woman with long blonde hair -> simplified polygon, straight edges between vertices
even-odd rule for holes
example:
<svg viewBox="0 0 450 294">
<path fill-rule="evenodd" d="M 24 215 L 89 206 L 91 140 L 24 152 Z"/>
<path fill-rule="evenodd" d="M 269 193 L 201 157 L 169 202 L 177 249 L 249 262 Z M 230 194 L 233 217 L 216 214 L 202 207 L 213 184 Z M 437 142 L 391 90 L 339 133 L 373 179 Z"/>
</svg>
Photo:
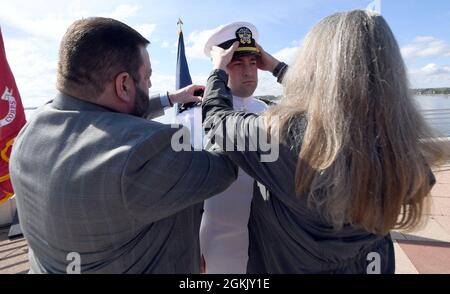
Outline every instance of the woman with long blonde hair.
<svg viewBox="0 0 450 294">
<path fill-rule="evenodd" d="M 234 45 L 227 50 L 216 48 L 212 51 L 214 70 L 208 81 L 203 106 L 205 125 L 222 125 L 225 131 L 214 133 L 216 141 L 241 139 L 245 142 L 255 142 L 250 136 L 263 128 L 271 135 L 270 139 L 279 139 L 279 158 L 272 162 L 261 161 L 262 149 L 239 151 L 222 148 L 234 161 L 256 180 L 260 192 L 254 195 L 249 223 L 250 241 L 248 273 L 393 273 L 395 269 L 393 245 L 389 233 L 393 229 L 413 229 L 421 222 L 426 205 L 426 199 L 435 180 L 430 168 L 448 160 L 448 152 L 436 139 L 437 135 L 425 122 L 414 104 L 409 88 L 405 66 L 395 37 L 383 17 L 368 11 L 357 10 L 332 15 L 322 20 L 308 33 L 294 63 L 290 66 L 283 78 L 284 95 L 279 104 L 260 116 L 234 112 L 230 107 L 230 95 L 226 85 L 227 74 L 222 70 L 235 49 Z M 278 77 L 281 63 L 261 49 L 260 69 L 275 72 Z"/>
</svg>

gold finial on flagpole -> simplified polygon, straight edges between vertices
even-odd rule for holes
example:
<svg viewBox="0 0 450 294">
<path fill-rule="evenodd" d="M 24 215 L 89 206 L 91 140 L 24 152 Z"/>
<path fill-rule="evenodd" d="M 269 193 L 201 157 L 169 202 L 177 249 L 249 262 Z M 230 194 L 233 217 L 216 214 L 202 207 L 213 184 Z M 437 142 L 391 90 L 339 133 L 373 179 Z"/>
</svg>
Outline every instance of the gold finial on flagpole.
<svg viewBox="0 0 450 294">
<path fill-rule="evenodd" d="M 177 23 L 178 26 L 179 24 L 179 33 L 183 32 L 182 31 L 182 28 L 183 22 L 180 17 Z"/>
</svg>

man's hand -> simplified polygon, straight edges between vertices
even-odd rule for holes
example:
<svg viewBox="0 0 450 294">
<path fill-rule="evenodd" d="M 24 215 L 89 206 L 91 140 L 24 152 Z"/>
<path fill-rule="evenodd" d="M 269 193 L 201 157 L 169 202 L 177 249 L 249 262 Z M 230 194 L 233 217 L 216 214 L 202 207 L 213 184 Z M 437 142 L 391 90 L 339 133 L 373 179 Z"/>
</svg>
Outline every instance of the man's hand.
<svg viewBox="0 0 450 294">
<path fill-rule="evenodd" d="M 276 67 L 276 66 L 281 62 L 265 51 L 264 50 L 259 44 L 255 44 L 260 51 L 261 55 L 257 62 L 259 70 L 268 71 L 272 73 Z"/>
<path fill-rule="evenodd" d="M 176 103 L 180 103 L 180 104 L 192 102 L 200 102 L 203 98 L 199 96 L 194 96 L 194 92 L 198 90 L 204 90 L 205 88 L 204 86 L 192 84 L 176 91 L 172 93 L 169 93 L 169 99 L 172 105 Z"/>
<path fill-rule="evenodd" d="M 213 65 L 213 69 L 220 69 L 225 70 L 227 65 L 231 62 L 233 55 L 235 51 L 238 47 L 239 46 L 239 42 L 237 41 L 233 43 L 233 44 L 230 48 L 226 49 L 217 46 L 213 46 L 210 53 Z"/>
</svg>

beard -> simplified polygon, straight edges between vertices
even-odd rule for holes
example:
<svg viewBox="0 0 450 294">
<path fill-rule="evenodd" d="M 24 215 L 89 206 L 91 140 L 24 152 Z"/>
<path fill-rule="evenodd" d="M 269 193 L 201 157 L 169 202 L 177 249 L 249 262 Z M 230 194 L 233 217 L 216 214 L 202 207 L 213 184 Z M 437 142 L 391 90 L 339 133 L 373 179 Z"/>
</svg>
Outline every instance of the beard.
<svg viewBox="0 0 450 294">
<path fill-rule="evenodd" d="M 136 94 L 134 98 L 134 109 L 132 113 L 131 114 L 138 117 L 144 117 L 148 114 L 149 102 L 149 95 L 147 94 L 136 85 Z"/>
</svg>

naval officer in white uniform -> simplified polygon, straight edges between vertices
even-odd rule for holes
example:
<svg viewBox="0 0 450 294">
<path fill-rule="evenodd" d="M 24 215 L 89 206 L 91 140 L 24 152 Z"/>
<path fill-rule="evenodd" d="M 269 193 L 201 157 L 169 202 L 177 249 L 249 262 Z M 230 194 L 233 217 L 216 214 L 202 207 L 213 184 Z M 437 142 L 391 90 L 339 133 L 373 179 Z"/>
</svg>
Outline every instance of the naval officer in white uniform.
<svg viewBox="0 0 450 294">
<path fill-rule="evenodd" d="M 254 180 L 240 169 L 237 180 L 225 191 L 205 201 L 204 210 L 200 231 L 200 244 L 206 267 L 206 273 L 217 274 L 241 274 L 246 272 L 248 257 L 248 225 Z M 233 106 L 235 110 L 259 114 L 263 112 L 268 106 L 266 103 L 253 97 L 254 92 L 258 83 L 258 60 L 260 56 L 260 52 L 256 45 L 258 38 L 258 33 L 254 25 L 246 22 L 236 22 L 217 28 L 214 34 L 208 39 L 204 49 L 205 54 L 209 57 L 212 46 L 219 46 L 227 50 L 235 41 L 239 41 L 239 47 L 227 67 L 229 78 L 228 86 L 233 94 Z M 202 115 L 200 107 L 194 107 L 183 111 L 177 115 L 177 121 L 190 129 L 191 144 L 197 149 L 202 149 L 205 145 L 202 124 Z"/>
</svg>

